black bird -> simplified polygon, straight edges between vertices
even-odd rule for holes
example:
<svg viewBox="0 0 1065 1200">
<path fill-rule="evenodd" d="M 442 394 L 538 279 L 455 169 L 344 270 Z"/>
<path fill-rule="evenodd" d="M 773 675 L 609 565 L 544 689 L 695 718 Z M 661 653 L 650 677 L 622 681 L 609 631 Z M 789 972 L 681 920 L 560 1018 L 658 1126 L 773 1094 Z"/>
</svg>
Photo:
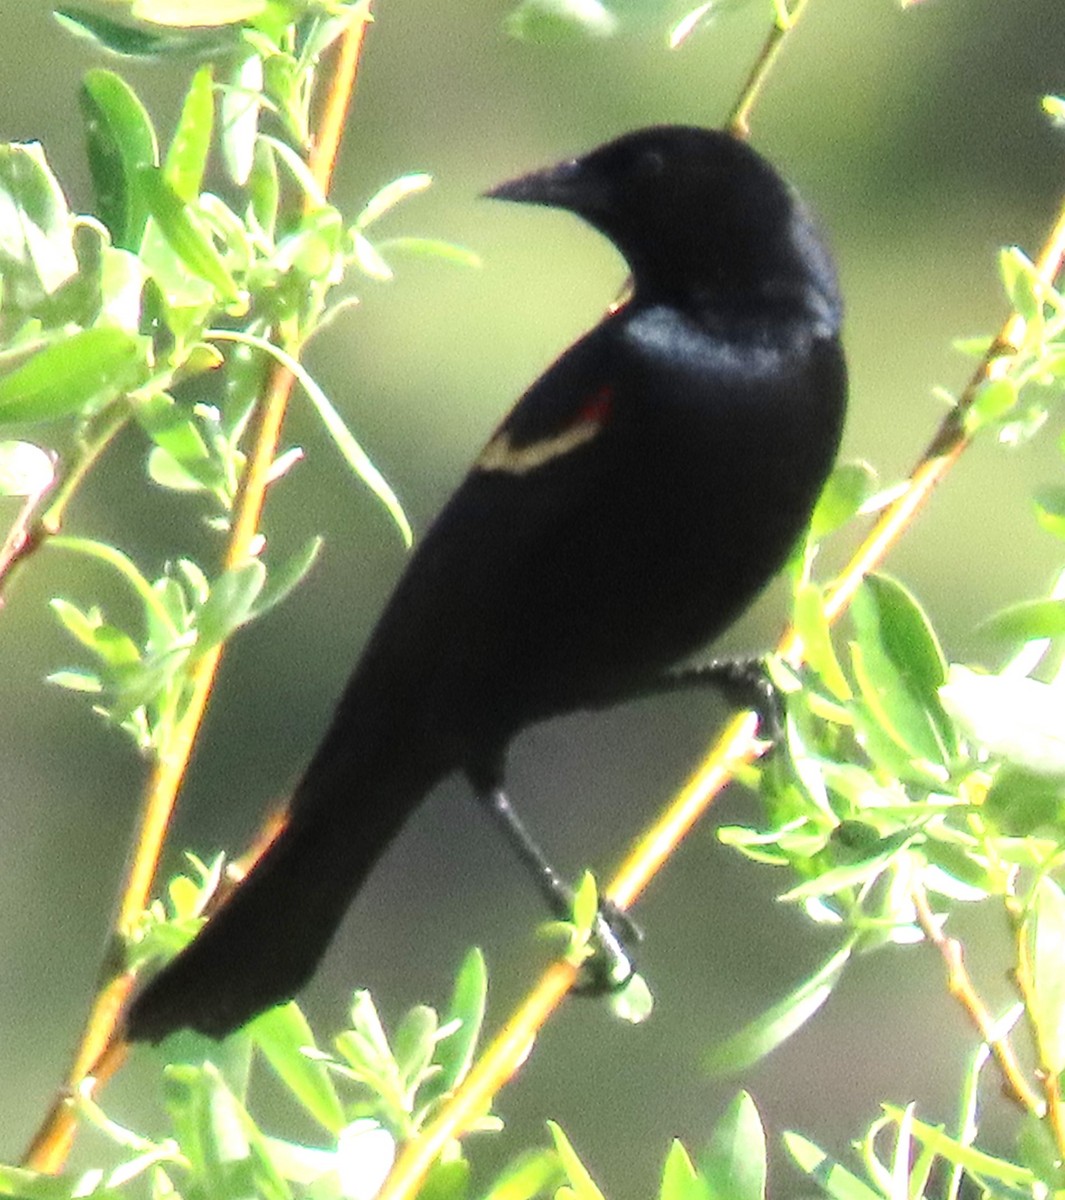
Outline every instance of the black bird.
<svg viewBox="0 0 1065 1200">
<path fill-rule="evenodd" d="M 789 185 L 753 149 L 723 132 L 665 125 L 632 132 L 579 157 L 498 186 L 488 196 L 570 210 L 612 240 L 631 268 L 631 296 L 563 354 L 528 390 L 498 428 L 413 555 L 338 705 L 330 728 L 292 797 L 286 829 L 199 934 L 136 998 L 126 1019 L 129 1039 L 155 1041 L 184 1026 L 220 1038 L 298 990 L 312 975 L 356 891 L 409 814 L 441 777 L 460 769 L 489 808 L 506 808 L 502 787 L 507 744 L 523 726 L 561 713 L 604 706 L 677 684 L 668 671 L 728 627 L 782 565 L 803 527 L 835 457 L 845 407 L 846 375 L 839 335 L 840 302 L 833 262 L 806 210 Z"/>
</svg>

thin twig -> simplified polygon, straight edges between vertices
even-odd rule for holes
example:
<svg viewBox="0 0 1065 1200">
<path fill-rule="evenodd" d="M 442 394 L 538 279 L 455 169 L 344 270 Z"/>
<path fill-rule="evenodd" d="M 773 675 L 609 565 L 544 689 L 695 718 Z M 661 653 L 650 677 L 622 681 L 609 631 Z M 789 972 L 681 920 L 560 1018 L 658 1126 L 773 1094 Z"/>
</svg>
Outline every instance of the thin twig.
<svg viewBox="0 0 1065 1200">
<path fill-rule="evenodd" d="M 1045 1100 L 1045 1115 L 1060 1158 L 1065 1159 L 1065 1114 L 1062 1103 L 1059 1074 L 1050 1064 L 1051 1055 L 1048 1051 L 1046 1034 L 1038 1015 L 1035 980 L 1028 941 L 1024 906 L 1019 903 L 1014 894 L 1007 898 L 1006 909 L 1012 928 L 1015 945 L 1015 965 L 1012 977 L 1023 1006 L 1037 1061 L 1036 1075 L 1040 1082 Z"/>
<path fill-rule="evenodd" d="M 3 594 L 12 579 L 15 570 L 60 530 L 66 508 L 99 458 L 130 419 L 128 405 L 116 402 L 100 418 L 100 425 L 81 448 L 77 458 L 50 487 L 34 497 L 24 508 L 0 552 L 0 607 L 3 601 Z M 51 493 L 51 498 L 45 507 L 45 501 Z"/>
<path fill-rule="evenodd" d="M 479 1112 L 520 1067 L 529 1044 L 566 994 L 562 979 L 574 980 L 574 969 L 559 965 L 550 967 L 495 1040 L 486 1048 L 474 1069 L 436 1120 L 405 1147 L 377 1200 L 407 1200 L 449 1139 L 461 1136 L 468 1118 Z M 1023 334 L 1023 320 L 1012 312 L 961 396 L 958 407 L 943 422 L 911 476 L 906 491 L 882 514 L 831 590 L 826 601 L 826 616 L 833 622 L 845 611 L 865 575 L 881 563 L 930 497 L 935 485 L 945 476 L 969 444 L 963 417 L 981 383 L 1004 374 Z M 619 909 L 627 909 L 732 777 L 739 766 L 757 756 L 756 721 L 750 713 L 734 717 L 698 769 L 661 818 L 645 833 L 605 893 Z M 1037 275 L 1049 284 L 1058 276 L 1065 253 L 1065 204 L 1036 262 Z M 801 660 L 802 642 L 795 629 L 786 631 L 777 652 L 795 664 Z M 1021 1090 L 1027 1104 L 1032 1093 Z"/>
<path fill-rule="evenodd" d="M 808 0 L 795 0 L 789 9 L 788 0 L 776 0 L 776 18 L 757 58 L 741 91 L 740 96 L 726 123 L 726 128 L 737 137 L 746 140 L 750 133 L 749 121 L 751 113 L 776 62 L 788 36 L 802 16 Z"/>
<path fill-rule="evenodd" d="M 190 696 L 183 715 L 149 779 L 144 806 L 116 923 L 116 937 L 127 935 L 148 903 L 166 832 L 208 702 L 222 652 L 221 645 L 197 660 L 189 682 Z M 76 1092 L 88 1074 L 103 1079 L 102 1063 L 113 1071 L 125 1054 L 115 1035 L 121 1013 L 134 980 L 130 972 L 108 977 L 96 998 L 64 1088 L 26 1154 L 24 1164 L 39 1171 L 56 1172 L 64 1165 L 74 1134 L 74 1118 L 67 1098 Z M 227 569 L 244 564 L 255 536 L 293 382 L 291 374 L 275 363 L 269 373 L 266 397 L 259 407 L 252 432 L 254 447 L 236 502 L 235 516 L 225 559 Z M 313 155 L 313 173 L 323 192 L 328 191 L 343 129 L 342 115 L 350 103 L 366 27 L 370 20 L 369 8 L 356 8 L 341 43 L 325 110 L 324 129 Z"/>
<path fill-rule="evenodd" d="M 1038 1116 L 1043 1112 L 1042 1102 L 1026 1080 L 1008 1040 L 997 1035 L 994 1021 L 976 990 L 965 966 L 963 945 L 956 939 L 945 935 L 930 906 L 923 886 L 916 885 L 910 890 L 918 922 L 927 940 L 939 950 L 946 966 L 948 991 L 959 1003 L 990 1050 L 1004 1078 L 1006 1093 L 1024 1109 Z"/>
</svg>

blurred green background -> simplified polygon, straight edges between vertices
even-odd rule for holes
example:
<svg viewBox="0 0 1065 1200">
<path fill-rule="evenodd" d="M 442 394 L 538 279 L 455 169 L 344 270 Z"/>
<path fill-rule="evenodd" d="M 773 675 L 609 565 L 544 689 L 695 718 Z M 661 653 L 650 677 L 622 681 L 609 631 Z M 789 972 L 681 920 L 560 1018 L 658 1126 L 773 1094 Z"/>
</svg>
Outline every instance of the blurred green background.
<svg viewBox="0 0 1065 1200">
<path fill-rule="evenodd" d="M 569 216 L 490 205 L 477 194 L 492 183 L 648 122 L 721 122 L 768 27 L 770 0 L 752 0 L 671 54 L 665 32 L 687 5 L 625 0 L 618 37 L 541 47 L 507 39 L 501 24 L 508 5 L 477 0 L 381 0 L 369 38 L 336 192 L 349 212 L 402 171 L 430 170 L 437 185 L 390 216 L 389 232 L 431 234 L 466 243 L 485 259 L 482 271 L 400 262 L 397 282 L 362 286 L 362 304 L 314 344 L 309 363 L 423 529 L 511 400 L 614 297 L 624 271 L 610 248 Z M 1034 253 L 1061 197 L 1063 136 L 1039 112 L 1040 95 L 1065 89 L 1065 7 L 1060 0 L 929 0 L 903 13 L 892 0 L 813 0 L 754 117 L 754 140 L 799 186 L 831 231 L 847 298 L 853 400 L 844 449 L 894 479 L 910 467 L 942 414 L 932 386 L 960 388 L 970 369 L 949 338 L 991 331 L 1003 315 L 994 251 L 1012 241 Z M 90 602 L 103 579 L 47 550 L 21 576 L 0 617 L 0 1157 L 15 1158 L 48 1105 L 90 998 L 145 770 L 120 736 L 103 727 L 82 701 L 41 681 L 78 657 L 45 608 L 54 593 Z M 486 1166 L 543 1137 L 545 1117 L 559 1120 L 608 1196 L 628 1200 L 649 1195 L 671 1136 L 698 1147 L 738 1081 L 707 1079 L 698 1066 L 703 1050 L 782 994 L 831 951 L 833 939 L 772 899 L 787 882 L 717 846 L 709 820 L 689 840 L 637 910 L 647 936 L 640 963 L 658 997 L 653 1019 L 636 1030 L 615 1024 L 597 1004 L 571 1002 L 547 1029 L 520 1082 L 499 1097 L 506 1134 L 479 1142 Z M 274 548 L 290 552 L 319 530 L 328 548 L 309 580 L 285 607 L 236 639 L 226 661 L 177 820 L 168 866 L 186 845 L 203 854 L 242 847 L 266 806 L 281 800 L 299 772 L 404 560 L 399 541 L 377 504 L 348 476 L 307 410 L 297 401 L 285 437 L 309 458 L 272 497 L 265 523 Z M 491 1020 L 501 1021 L 545 955 L 530 933 L 543 913 L 458 781 L 423 805 L 359 899 L 305 1001 L 319 1030 L 339 1027 L 352 986 L 368 986 L 391 1019 L 417 1000 L 443 1004 L 465 947 L 477 942 L 489 957 Z M 838 1153 L 876 1116 L 878 1100 L 917 1101 L 925 1120 L 948 1120 L 970 1036 L 944 991 L 938 958 L 922 947 L 861 960 L 819 1018 L 746 1079 L 773 1134 L 795 1127 Z M 605 876 L 698 759 L 724 714 L 713 698 L 687 695 L 533 729 L 514 747 L 511 792 L 564 870 L 591 866 Z M 966 458 L 889 564 L 925 602 L 954 660 L 994 660 L 972 628 L 994 606 L 1036 594 L 1058 566 L 1058 546 L 1036 528 L 1027 502 L 1032 487 L 1061 478 L 1056 430 L 1017 452 L 980 444 Z M 76 105 L 79 74 L 101 58 L 52 24 L 46 4 L 1 4 L 0 139 L 42 141 L 75 209 L 91 203 Z M 195 501 L 175 501 L 146 484 L 134 439 L 117 446 L 71 516 L 71 530 L 117 541 L 149 572 L 181 553 L 215 562 Z M 961 932 L 975 940 L 974 972 L 993 1000 L 1007 994 L 993 929 L 976 909 Z M 182 87 L 178 74 L 120 64 L 167 131 Z M 729 636 L 729 647 L 758 651 L 771 643 L 783 615 L 778 591 Z M 138 1125 L 150 1066 L 138 1061 L 104 1097 L 116 1118 Z M 991 1137 L 1009 1137 L 1010 1116 L 992 1085 L 986 1092 Z M 753 801 L 733 791 L 713 819 L 754 814 Z M 779 1196 L 809 1190 L 780 1163 L 772 1181 Z"/>
</svg>

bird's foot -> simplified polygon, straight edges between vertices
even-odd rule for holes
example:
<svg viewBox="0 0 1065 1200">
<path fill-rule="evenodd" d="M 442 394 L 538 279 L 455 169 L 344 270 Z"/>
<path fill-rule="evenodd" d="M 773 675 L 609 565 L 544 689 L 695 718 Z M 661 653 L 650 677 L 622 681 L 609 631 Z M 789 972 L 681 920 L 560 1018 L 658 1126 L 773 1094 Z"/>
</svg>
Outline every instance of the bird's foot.
<svg viewBox="0 0 1065 1200">
<path fill-rule="evenodd" d="M 773 681 L 766 659 L 759 657 L 743 657 L 716 660 L 684 669 L 667 676 L 671 688 L 709 686 L 714 688 L 731 704 L 740 709 L 750 709 L 758 716 L 758 735 L 775 749 L 786 743 L 786 705 L 784 693 Z"/>
<path fill-rule="evenodd" d="M 624 990 L 636 976 L 631 947 L 643 940 L 643 932 L 631 917 L 608 898 L 601 897 L 584 951 L 585 955 L 577 978 L 571 990 L 575 994 L 595 997 L 615 994 Z"/>
</svg>

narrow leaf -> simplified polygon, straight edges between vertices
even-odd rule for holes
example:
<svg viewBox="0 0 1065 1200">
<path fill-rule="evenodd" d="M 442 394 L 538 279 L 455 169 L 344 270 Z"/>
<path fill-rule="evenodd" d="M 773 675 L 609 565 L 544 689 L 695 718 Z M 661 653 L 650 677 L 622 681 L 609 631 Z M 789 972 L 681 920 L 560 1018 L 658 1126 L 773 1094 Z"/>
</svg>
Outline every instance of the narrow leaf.
<svg viewBox="0 0 1065 1200">
<path fill-rule="evenodd" d="M 301 1106 L 328 1132 L 337 1134 L 345 1124 L 345 1114 L 325 1064 L 306 1054 L 305 1049 L 315 1047 L 314 1036 L 298 1005 L 294 1001 L 269 1009 L 256 1018 L 247 1028 L 248 1035 Z"/>
<path fill-rule="evenodd" d="M 334 442 L 353 471 L 383 503 L 400 532 L 405 545 L 409 548 L 413 541 L 412 529 L 396 495 L 348 429 L 340 415 L 317 383 L 296 359 L 268 341 L 246 334 L 214 329 L 207 336 L 217 340 L 231 340 L 254 347 L 275 358 L 291 371 L 313 404 Z"/>
<path fill-rule="evenodd" d="M 554 1142 L 555 1148 L 572 1189 L 573 1200 L 604 1200 L 603 1196 L 559 1125 L 552 1121 L 547 1121 L 548 1128 Z"/>
<path fill-rule="evenodd" d="M 380 189 L 366 204 L 356 219 L 356 229 L 363 230 L 381 217 L 390 209 L 407 197 L 429 187 L 432 182 L 432 176 L 426 173 L 410 173 L 393 180 Z"/>
<path fill-rule="evenodd" d="M 194 75 L 190 83 L 164 165 L 165 178 L 179 198 L 186 202 L 194 200 L 200 191 L 210 149 L 214 115 L 213 76 L 210 64 L 205 64 Z"/>
<path fill-rule="evenodd" d="M 757 1108 L 751 1095 L 741 1090 L 714 1128 L 709 1144 L 698 1160 L 700 1170 L 709 1184 L 711 1193 L 718 1200 L 765 1200 L 767 1157 L 765 1134 Z"/>
<path fill-rule="evenodd" d="M 854 942 L 849 940 L 813 975 L 787 996 L 745 1027 L 713 1049 L 706 1059 L 707 1069 L 714 1073 L 736 1072 L 752 1066 L 785 1041 L 815 1014 L 830 996 L 853 950 Z"/>
<path fill-rule="evenodd" d="M 55 476 L 54 463 L 49 454 L 35 444 L 21 441 L 0 441 L 0 496 L 36 497 L 44 493 L 51 485 Z"/>
<path fill-rule="evenodd" d="M 137 175 L 152 216 L 172 250 L 193 273 L 213 286 L 227 302 L 235 302 L 240 299 L 236 284 L 198 216 L 182 199 L 165 178 L 162 171 L 157 168 L 143 168 Z"/>
<path fill-rule="evenodd" d="M 242 566 L 225 571 L 212 585 L 209 597 L 200 610 L 197 620 L 197 649 L 200 654 L 223 642 L 238 628 L 252 618 L 254 604 L 265 583 L 267 570 L 258 559 L 251 559 Z"/>
<path fill-rule="evenodd" d="M 790 1131 L 782 1134 L 785 1146 L 798 1166 L 815 1180 L 832 1200 L 883 1200 L 879 1192 L 871 1188 L 813 1143 L 801 1135 Z"/>
<path fill-rule="evenodd" d="M 263 63 L 258 54 L 246 55 L 236 66 L 229 82 L 223 92 L 221 104 L 221 140 L 223 156 L 230 178 L 241 188 L 247 183 L 253 167 L 263 84 Z"/>
<path fill-rule="evenodd" d="M 51 420 L 92 408 L 98 408 L 136 386 L 147 377 L 148 340 L 117 328 L 101 327 L 83 330 L 48 345 L 11 373 L 0 379 L 0 421 L 23 422 Z"/>
<path fill-rule="evenodd" d="M 116 246 L 133 251 L 140 247 L 148 212 L 139 173 L 157 162 L 158 150 L 156 136 L 148 113 L 130 86 L 113 71 L 94 69 L 86 73 L 82 87 L 81 102 L 86 128 L 90 165 L 100 218 L 108 228 Z"/>
</svg>

